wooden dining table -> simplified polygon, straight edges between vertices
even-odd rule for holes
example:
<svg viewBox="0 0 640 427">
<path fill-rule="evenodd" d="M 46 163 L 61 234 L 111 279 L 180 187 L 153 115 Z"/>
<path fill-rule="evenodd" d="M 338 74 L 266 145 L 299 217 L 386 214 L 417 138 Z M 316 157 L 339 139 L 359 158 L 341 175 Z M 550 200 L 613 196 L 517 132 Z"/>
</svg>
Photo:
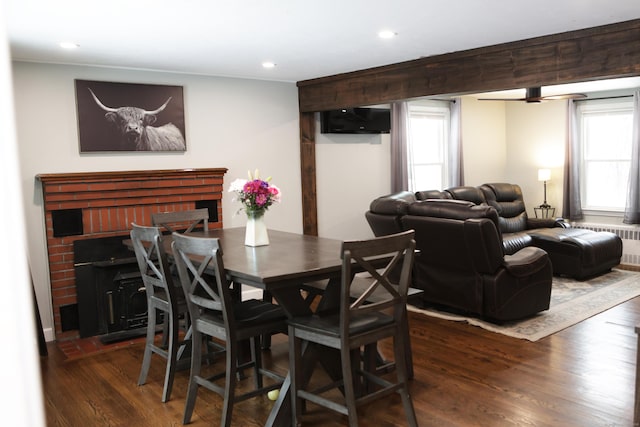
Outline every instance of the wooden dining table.
<svg viewBox="0 0 640 427">
<path fill-rule="evenodd" d="M 340 278 L 342 268 L 341 251 L 342 241 L 281 231 L 269 230 L 269 245 L 256 247 L 244 246 L 245 227 L 187 233 L 193 236 L 218 238 L 222 249 L 224 266 L 228 277 L 235 285 L 248 285 L 268 291 L 285 311 L 288 317 L 308 315 L 312 313 L 312 309 L 299 290 L 306 283 L 324 280 L 328 283 L 317 306 L 317 310 L 328 309 L 339 305 Z M 265 426 L 289 426 L 291 417 L 290 394 L 290 378 L 287 376 Z M 331 377 L 340 377 L 339 357 L 322 357 L 326 349 L 309 347 L 303 355 L 303 363 L 312 364 L 319 361 Z M 172 239 L 166 236 L 163 241 L 165 251 L 170 255 Z"/>
</svg>

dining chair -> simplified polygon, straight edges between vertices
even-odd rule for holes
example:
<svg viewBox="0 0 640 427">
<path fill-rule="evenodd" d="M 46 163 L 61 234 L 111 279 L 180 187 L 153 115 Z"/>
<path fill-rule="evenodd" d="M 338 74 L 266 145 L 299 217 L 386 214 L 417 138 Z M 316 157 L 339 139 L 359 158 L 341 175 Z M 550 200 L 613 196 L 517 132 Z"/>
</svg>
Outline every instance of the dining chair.
<svg viewBox="0 0 640 427">
<path fill-rule="evenodd" d="M 357 407 L 395 392 L 400 393 L 409 426 L 417 426 L 415 413 L 408 389 L 407 358 L 405 353 L 409 345 L 405 341 L 408 336 L 406 303 L 414 257 L 415 242 L 413 230 L 362 241 L 345 241 L 342 246 L 342 268 L 339 310 L 334 313 L 296 317 L 289 320 L 289 334 L 292 417 L 292 425 L 300 425 L 303 405 L 303 399 L 348 416 L 350 426 L 358 426 Z M 309 351 L 316 351 L 310 345 L 327 347 L 340 351 L 342 377 L 319 386 L 315 382 L 312 390 L 307 381 L 303 381 L 303 372 L 313 368 L 301 365 L 303 347 Z M 392 337 L 393 343 L 396 377 L 396 381 L 392 382 L 381 374 L 376 365 L 377 344 L 380 340 Z M 401 266 L 399 279 L 396 283 L 390 279 L 395 266 Z M 343 393 L 343 397 L 324 393 L 338 387 Z M 364 273 L 354 274 L 361 269 Z"/>
<path fill-rule="evenodd" d="M 169 233 L 178 232 L 191 232 L 197 229 L 208 230 L 209 212 L 207 208 L 202 208 L 198 209 L 169 212 L 160 212 L 152 214 L 152 225 L 165 228 Z"/>
<path fill-rule="evenodd" d="M 184 425 L 190 422 L 195 405 L 198 388 L 202 386 L 221 395 L 223 400 L 220 426 L 231 426 L 232 412 L 234 404 L 281 387 L 284 377 L 262 367 L 262 356 L 259 346 L 260 336 L 278 332 L 287 333 L 286 316 L 282 308 L 269 302 L 252 299 L 244 301 L 232 299 L 223 262 L 223 254 L 217 238 L 198 237 L 173 233 L 172 249 L 191 318 L 193 331 L 191 369 L 183 421 Z M 226 345 L 226 365 L 224 371 L 205 376 L 201 372 L 201 344 L 203 335 L 224 341 Z M 253 368 L 254 390 L 237 395 L 236 386 L 244 368 Z M 250 360 L 241 362 L 238 357 L 240 342 L 250 341 Z M 272 380 L 266 386 L 263 380 L 264 375 Z M 224 378 L 224 386 L 216 383 Z"/>
<path fill-rule="evenodd" d="M 189 338 L 189 334 L 185 334 L 184 340 L 180 341 L 179 334 L 180 316 L 185 317 L 187 313 L 187 305 L 181 288 L 175 286 L 170 273 L 166 254 L 162 244 L 162 235 L 158 227 L 152 227 L 142 226 L 132 223 L 131 238 L 142 279 L 146 290 L 148 319 L 144 355 L 138 385 L 145 384 L 150 366 L 153 352 L 166 359 L 166 370 L 162 398 L 162 402 L 169 401 L 179 356 L 185 351 L 185 343 Z M 159 309 L 164 315 L 164 322 L 162 342 L 158 346 L 155 342 L 157 313 Z"/>
</svg>

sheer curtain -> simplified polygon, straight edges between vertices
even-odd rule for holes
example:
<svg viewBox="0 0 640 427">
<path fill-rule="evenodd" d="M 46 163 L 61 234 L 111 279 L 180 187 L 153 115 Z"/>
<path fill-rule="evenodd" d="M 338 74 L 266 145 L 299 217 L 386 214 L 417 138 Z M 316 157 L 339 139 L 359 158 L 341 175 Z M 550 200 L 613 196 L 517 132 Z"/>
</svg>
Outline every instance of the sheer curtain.
<svg viewBox="0 0 640 427">
<path fill-rule="evenodd" d="M 393 193 L 405 190 L 408 190 L 409 175 L 410 171 L 408 160 L 409 156 L 408 150 L 409 150 L 408 138 L 409 132 L 408 104 L 406 101 L 396 102 L 391 104 L 391 132 L 390 139 L 391 161 L 391 190 Z"/>
<path fill-rule="evenodd" d="M 563 192 L 564 192 L 563 209 L 563 217 L 567 219 L 575 220 L 583 218 L 583 213 L 581 208 L 580 187 L 580 147 L 578 133 L 577 105 L 572 99 L 568 100 L 566 143 Z"/>
<path fill-rule="evenodd" d="M 460 98 L 457 98 L 452 101 L 450 108 L 450 135 L 449 158 L 448 171 L 449 169 L 449 179 L 448 186 L 451 187 L 464 185 L 464 174 L 462 148 L 461 121 L 461 105 L 462 103 Z"/>
<path fill-rule="evenodd" d="M 632 141 L 632 152 L 627 193 L 627 198 L 623 222 L 629 224 L 640 224 L 640 90 L 635 90 L 633 97 L 633 118 Z"/>
<path fill-rule="evenodd" d="M 412 175 L 413 174 L 411 146 L 409 142 L 410 129 L 409 108 L 408 101 L 391 103 L 391 192 L 409 190 L 409 182 L 415 182 Z M 449 133 L 447 166 L 448 172 L 448 187 L 464 185 L 461 127 L 461 100 L 458 98 L 450 103 Z"/>
</svg>

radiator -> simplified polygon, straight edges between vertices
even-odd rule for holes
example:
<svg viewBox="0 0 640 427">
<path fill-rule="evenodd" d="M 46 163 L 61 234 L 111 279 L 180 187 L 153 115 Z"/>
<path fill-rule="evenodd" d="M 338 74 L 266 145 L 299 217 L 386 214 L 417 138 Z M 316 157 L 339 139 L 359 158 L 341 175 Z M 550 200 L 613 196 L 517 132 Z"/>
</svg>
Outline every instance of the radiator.
<svg viewBox="0 0 640 427">
<path fill-rule="evenodd" d="M 632 226 L 609 224 L 605 224 L 582 222 L 571 222 L 572 227 L 586 229 L 596 231 L 604 231 L 611 232 L 619 236 L 623 242 L 623 252 L 621 264 L 630 265 L 640 265 L 640 227 L 636 226 Z"/>
</svg>

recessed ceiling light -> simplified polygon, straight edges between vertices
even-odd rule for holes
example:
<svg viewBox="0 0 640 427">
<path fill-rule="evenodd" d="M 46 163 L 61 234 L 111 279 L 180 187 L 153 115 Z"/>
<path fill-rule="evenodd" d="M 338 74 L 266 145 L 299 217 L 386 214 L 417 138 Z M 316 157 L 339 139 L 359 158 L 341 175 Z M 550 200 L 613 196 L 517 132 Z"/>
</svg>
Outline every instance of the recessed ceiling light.
<svg viewBox="0 0 640 427">
<path fill-rule="evenodd" d="M 60 42 L 59 45 L 61 47 L 64 49 L 70 49 L 68 50 L 76 49 L 80 46 L 76 43 L 72 42 Z"/>
<path fill-rule="evenodd" d="M 262 63 L 262 67 L 268 69 L 274 68 L 276 65 L 275 63 L 267 61 L 266 61 Z"/>
<path fill-rule="evenodd" d="M 389 30 L 382 30 L 384 31 L 380 31 L 378 34 L 379 37 L 385 39 L 390 39 L 396 37 L 398 34 L 396 32 Z"/>
</svg>

